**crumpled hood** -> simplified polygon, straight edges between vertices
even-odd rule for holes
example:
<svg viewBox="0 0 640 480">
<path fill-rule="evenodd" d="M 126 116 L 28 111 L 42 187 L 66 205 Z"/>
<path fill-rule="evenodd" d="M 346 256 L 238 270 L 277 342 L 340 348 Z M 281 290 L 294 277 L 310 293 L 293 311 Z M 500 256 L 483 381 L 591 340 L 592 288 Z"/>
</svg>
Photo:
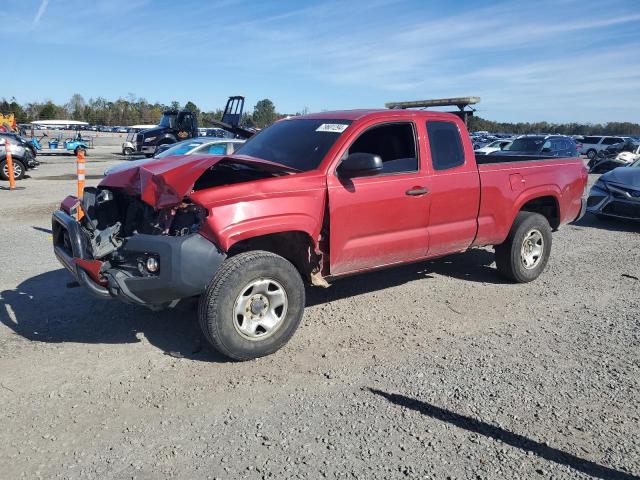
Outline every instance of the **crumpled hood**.
<svg viewBox="0 0 640 480">
<path fill-rule="evenodd" d="M 197 179 L 209 168 L 213 166 L 221 160 L 224 156 L 189 156 L 184 155 L 162 158 L 129 165 L 129 168 L 123 168 L 109 174 L 100 182 L 99 186 L 123 189 L 127 194 L 140 196 L 141 200 L 156 208 L 162 208 L 178 204 L 186 195 L 190 193 Z"/>
<path fill-rule="evenodd" d="M 632 187 L 640 187 L 640 167 L 634 167 L 623 166 L 614 169 L 604 174 L 599 179 L 606 182 L 611 182 Z"/>
</svg>

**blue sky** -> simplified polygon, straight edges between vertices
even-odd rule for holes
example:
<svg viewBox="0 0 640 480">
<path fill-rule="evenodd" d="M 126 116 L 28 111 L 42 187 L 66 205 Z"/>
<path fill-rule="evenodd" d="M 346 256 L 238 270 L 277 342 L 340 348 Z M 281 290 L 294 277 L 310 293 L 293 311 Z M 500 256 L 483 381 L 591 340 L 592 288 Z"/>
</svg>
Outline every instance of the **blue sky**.
<svg viewBox="0 0 640 480">
<path fill-rule="evenodd" d="M 493 120 L 579 122 L 640 121 L 640 0 L 471 1 L 383 0 L 353 1 L 125 0 L 0 0 L 0 39 L 5 47 L 0 97 L 15 97 L 21 102 L 52 100 L 65 103 L 73 93 L 112 99 L 132 93 L 153 102 L 192 101 L 205 111 L 223 106 L 228 95 L 243 94 L 251 107 L 261 98 L 271 98 L 280 112 L 291 113 L 307 108 L 311 111 L 382 106 L 388 101 L 480 95 L 479 115 Z M 8 45 L 19 47 L 9 54 Z"/>
</svg>

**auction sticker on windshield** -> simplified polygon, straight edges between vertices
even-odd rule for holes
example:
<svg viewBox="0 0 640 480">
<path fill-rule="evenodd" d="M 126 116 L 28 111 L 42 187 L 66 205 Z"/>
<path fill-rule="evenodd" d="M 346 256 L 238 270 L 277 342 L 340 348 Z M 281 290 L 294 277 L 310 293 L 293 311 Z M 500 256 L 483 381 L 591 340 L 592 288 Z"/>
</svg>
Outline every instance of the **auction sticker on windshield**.
<svg viewBox="0 0 640 480">
<path fill-rule="evenodd" d="M 349 126 L 348 124 L 326 123 L 327 124 L 322 124 L 315 130 L 319 132 L 324 132 L 341 133 Z"/>
</svg>

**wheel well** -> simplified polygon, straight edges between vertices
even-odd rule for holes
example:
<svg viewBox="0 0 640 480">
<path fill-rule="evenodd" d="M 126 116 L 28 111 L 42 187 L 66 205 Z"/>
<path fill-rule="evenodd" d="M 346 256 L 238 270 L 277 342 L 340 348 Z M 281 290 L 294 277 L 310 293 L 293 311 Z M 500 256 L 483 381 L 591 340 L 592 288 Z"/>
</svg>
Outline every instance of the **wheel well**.
<svg viewBox="0 0 640 480">
<path fill-rule="evenodd" d="M 236 255 L 243 252 L 254 250 L 262 250 L 270 252 L 283 257 L 292 263 L 305 281 L 309 281 L 313 272 L 319 271 L 320 263 L 320 258 L 315 252 L 314 243 L 311 238 L 307 233 L 300 231 L 287 231 L 253 237 L 239 242 L 231 246 L 228 252 L 229 257 Z"/>
<path fill-rule="evenodd" d="M 527 211 L 541 214 L 547 219 L 550 225 L 554 230 L 558 228 L 560 224 L 560 214 L 557 200 L 552 196 L 546 196 L 544 197 L 539 197 L 529 201 L 521 207 L 520 211 Z"/>
</svg>

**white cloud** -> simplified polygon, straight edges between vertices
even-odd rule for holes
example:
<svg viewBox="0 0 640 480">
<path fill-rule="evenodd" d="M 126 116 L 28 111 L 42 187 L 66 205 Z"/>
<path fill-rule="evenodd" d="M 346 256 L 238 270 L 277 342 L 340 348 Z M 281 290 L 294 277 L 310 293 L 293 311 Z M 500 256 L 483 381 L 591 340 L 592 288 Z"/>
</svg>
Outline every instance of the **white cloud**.
<svg viewBox="0 0 640 480">
<path fill-rule="evenodd" d="M 40 22 L 40 21 L 42 17 L 45 13 L 49 3 L 49 0 L 42 0 L 37 12 L 33 20 L 32 24 L 32 28 L 36 28 Z"/>
</svg>

